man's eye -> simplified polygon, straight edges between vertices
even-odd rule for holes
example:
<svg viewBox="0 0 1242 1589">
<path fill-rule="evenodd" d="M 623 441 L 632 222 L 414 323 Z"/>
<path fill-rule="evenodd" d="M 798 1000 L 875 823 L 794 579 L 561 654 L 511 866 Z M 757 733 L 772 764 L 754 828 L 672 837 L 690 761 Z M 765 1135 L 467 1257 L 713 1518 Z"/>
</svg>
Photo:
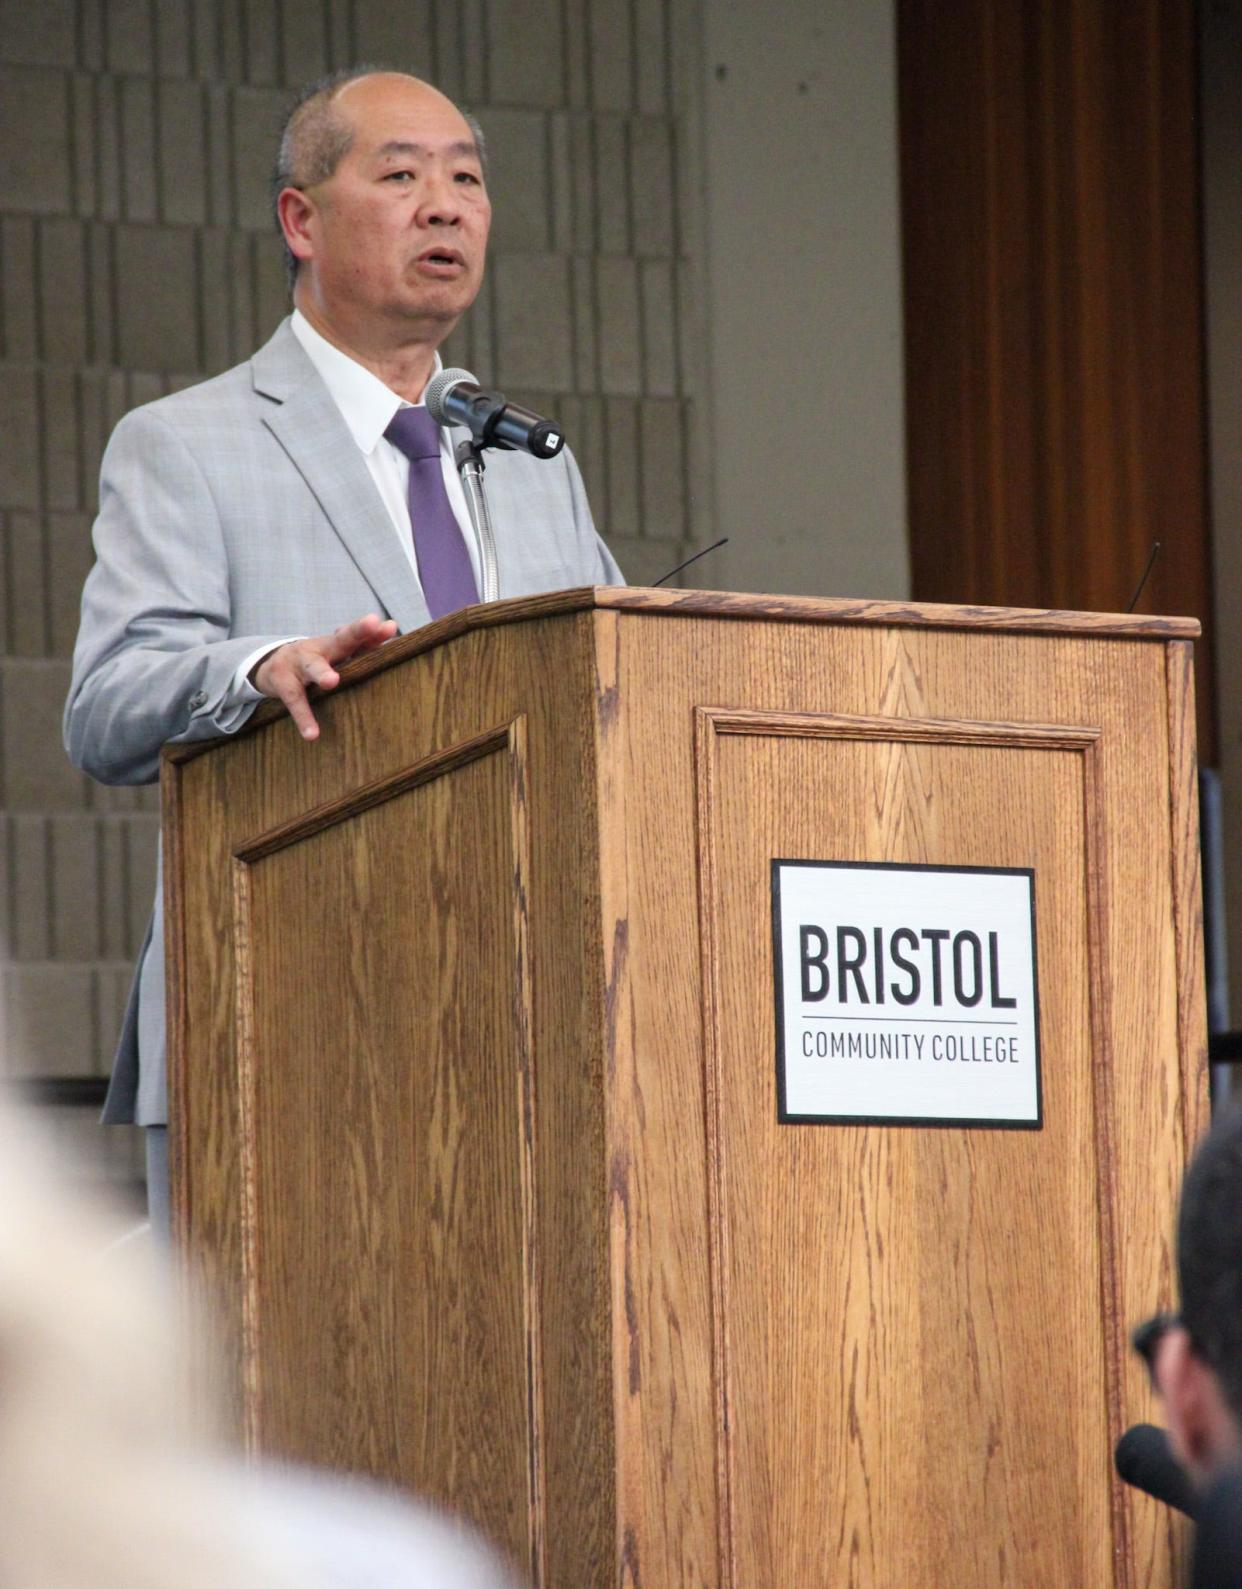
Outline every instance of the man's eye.
<svg viewBox="0 0 1242 1589">
<path fill-rule="evenodd" d="M 481 185 L 481 179 L 476 173 L 468 171 L 461 171 L 455 174 L 455 180 L 461 183 L 477 185 Z"/>
<path fill-rule="evenodd" d="M 400 182 L 414 179 L 414 173 L 407 170 L 399 170 L 388 173 L 385 178 L 386 181 L 393 181 Z"/>
</svg>

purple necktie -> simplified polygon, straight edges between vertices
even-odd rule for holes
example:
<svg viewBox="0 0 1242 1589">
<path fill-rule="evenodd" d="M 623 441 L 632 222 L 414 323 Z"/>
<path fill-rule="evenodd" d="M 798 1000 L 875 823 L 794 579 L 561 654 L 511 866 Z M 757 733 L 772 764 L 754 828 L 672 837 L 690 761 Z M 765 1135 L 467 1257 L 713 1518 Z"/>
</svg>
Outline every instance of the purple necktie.
<svg viewBox="0 0 1242 1589">
<path fill-rule="evenodd" d="M 447 496 L 441 464 L 441 428 L 424 406 L 399 409 L 384 434 L 409 460 L 408 505 L 421 584 L 430 615 L 434 619 L 478 602 L 478 592 L 466 543 Z"/>
</svg>

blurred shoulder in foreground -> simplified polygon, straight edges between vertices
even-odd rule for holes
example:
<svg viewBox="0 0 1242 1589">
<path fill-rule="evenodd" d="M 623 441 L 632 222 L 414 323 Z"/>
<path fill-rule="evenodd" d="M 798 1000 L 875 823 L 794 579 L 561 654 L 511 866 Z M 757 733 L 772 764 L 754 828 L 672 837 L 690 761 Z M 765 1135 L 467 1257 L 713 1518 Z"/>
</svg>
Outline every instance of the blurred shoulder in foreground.
<svg viewBox="0 0 1242 1589">
<path fill-rule="evenodd" d="M 516 1581 L 477 1538 L 408 1499 L 341 1476 L 244 1466 L 203 1439 L 189 1417 L 186 1373 L 178 1358 L 166 1286 L 148 1240 L 126 1235 L 124 1221 L 112 1209 L 71 1196 L 45 1147 L 13 1113 L 0 1106 L 0 1583 L 7 1589 L 47 1589 L 54 1584 L 109 1589 L 440 1589 L 515 1589 Z"/>
</svg>

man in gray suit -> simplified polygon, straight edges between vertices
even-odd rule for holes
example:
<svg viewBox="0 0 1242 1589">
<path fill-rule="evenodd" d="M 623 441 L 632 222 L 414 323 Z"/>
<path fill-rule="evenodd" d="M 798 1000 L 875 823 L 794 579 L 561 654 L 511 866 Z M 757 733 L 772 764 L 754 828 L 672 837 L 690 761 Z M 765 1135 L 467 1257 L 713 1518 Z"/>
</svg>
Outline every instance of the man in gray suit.
<svg viewBox="0 0 1242 1589">
<path fill-rule="evenodd" d="M 283 700 L 307 741 L 319 734 L 307 690 L 335 688 L 338 664 L 477 598 L 480 557 L 453 461 L 454 433 L 437 429 L 419 403 L 443 342 L 479 291 L 491 215 L 477 130 L 437 89 L 399 73 L 345 74 L 303 97 L 287 122 L 276 172 L 276 209 L 292 274 L 294 313 L 250 361 L 212 380 L 134 411 L 117 426 L 104 458 L 94 566 L 86 584 L 64 728 L 72 762 L 106 783 L 142 783 L 157 778 L 160 745 L 235 732 L 265 696 Z M 486 478 L 503 597 L 622 579 L 596 534 L 576 465 L 566 450 L 549 463 L 518 452 L 493 453 Z M 166 1111 L 162 909 L 159 895 L 128 1006 L 104 1119 L 147 1125 L 153 1219 L 166 1222 Z"/>
</svg>

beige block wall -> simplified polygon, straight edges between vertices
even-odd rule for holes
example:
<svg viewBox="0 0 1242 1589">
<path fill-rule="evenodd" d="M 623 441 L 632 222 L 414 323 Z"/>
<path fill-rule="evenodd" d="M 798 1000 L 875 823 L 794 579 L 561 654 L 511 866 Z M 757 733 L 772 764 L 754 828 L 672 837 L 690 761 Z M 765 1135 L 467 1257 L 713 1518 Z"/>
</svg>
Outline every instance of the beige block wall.
<svg viewBox="0 0 1242 1589">
<path fill-rule="evenodd" d="M 893 5 L 872 0 L 767 0 L 762 6 L 702 0 L 702 236 L 715 524 L 731 540 L 706 582 L 747 590 L 901 599 L 908 597 L 895 17 Z"/>
</svg>

